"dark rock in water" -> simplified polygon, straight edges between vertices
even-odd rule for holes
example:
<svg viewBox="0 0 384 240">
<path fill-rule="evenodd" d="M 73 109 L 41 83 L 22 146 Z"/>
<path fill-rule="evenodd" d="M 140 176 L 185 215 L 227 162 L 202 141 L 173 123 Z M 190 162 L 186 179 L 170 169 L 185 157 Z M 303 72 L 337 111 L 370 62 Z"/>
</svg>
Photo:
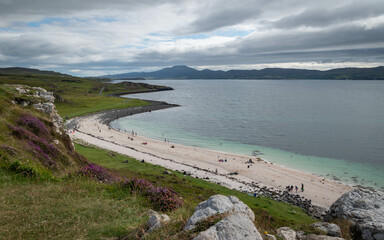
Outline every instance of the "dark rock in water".
<svg viewBox="0 0 384 240">
<path fill-rule="evenodd" d="M 324 218 L 325 221 L 330 221 L 334 219 L 345 219 L 353 223 L 354 227 L 355 233 L 360 235 L 362 239 L 371 240 L 384 240 L 384 193 L 379 191 L 373 191 L 369 189 L 365 189 L 359 188 L 360 189 L 355 189 L 343 195 L 334 203 L 332 205 Z"/>
</svg>

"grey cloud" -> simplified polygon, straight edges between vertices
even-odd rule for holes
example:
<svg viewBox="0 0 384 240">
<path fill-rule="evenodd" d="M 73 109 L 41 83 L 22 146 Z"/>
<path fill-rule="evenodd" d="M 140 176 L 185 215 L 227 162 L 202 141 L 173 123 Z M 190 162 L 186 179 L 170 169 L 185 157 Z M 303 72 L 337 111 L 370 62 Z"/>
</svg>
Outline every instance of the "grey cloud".
<svg viewBox="0 0 384 240">
<path fill-rule="evenodd" d="M 72 15 L 81 14 L 85 12 L 102 11 L 106 16 L 113 11 L 125 11 L 127 12 L 134 11 L 141 8 L 151 8 L 168 3 L 177 4 L 180 0 L 166 0 L 162 1 L 152 0 L 107 0 L 67 0 L 63 1 L 57 0 L 0 0 L 0 20 L 2 27 L 6 23 L 11 24 L 11 22 L 23 21 L 27 20 L 31 21 L 34 19 L 38 20 L 44 17 L 67 17 Z"/>
<path fill-rule="evenodd" d="M 266 5 L 271 4 L 270 1 L 264 0 L 244 0 L 240 2 L 229 1 L 227 0 L 220 1 L 210 1 L 204 2 L 196 12 L 197 18 L 184 28 L 176 31 L 182 34 L 188 34 L 203 33 L 213 31 L 221 28 L 235 25 L 243 22 L 249 19 L 257 18 L 261 13 L 266 6 Z"/>
<path fill-rule="evenodd" d="M 260 11 L 256 9 L 239 9 L 235 7 L 229 7 L 225 9 L 219 9 L 212 13 L 206 16 L 200 17 L 194 21 L 192 23 L 189 27 L 181 32 L 191 34 L 196 33 L 209 32 L 223 27 L 235 25 L 240 23 L 250 18 L 258 15 Z"/>
<path fill-rule="evenodd" d="M 172 51 L 164 52 L 151 51 L 143 52 L 135 57 L 141 61 L 163 62 L 169 65 L 174 62 L 181 62 L 196 65 L 219 65 L 226 64 L 241 63 L 246 64 L 287 62 L 304 61 L 329 61 L 329 59 L 339 62 L 349 61 L 350 62 L 363 60 L 366 61 L 379 61 L 384 51 L 384 42 L 382 38 L 384 35 L 384 25 L 374 29 L 365 29 L 362 27 L 350 26 L 347 28 L 337 28 L 327 31 L 305 32 L 280 32 L 277 34 L 261 37 L 256 34 L 252 36 L 229 43 L 219 47 L 214 47 L 201 51 L 192 50 L 181 54 Z"/>
<path fill-rule="evenodd" d="M 332 24 L 343 23 L 348 23 L 351 21 L 360 20 L 373 17 L 384 15 L 384 1 L 360 1 L 358 2 L 351 2 L 346 5 L 340 6 L 342 7 L 332 8 L 332 6 L 324 6 L 313 8 L 309 8 L 299 14 L 285 17 L 279 20 L 272 23 L 273 27 L 290 29 L 288 28 L 295 28 L 303 26 L 308 27 L 327 27 Z"/>
<path fill-rule="evenodd" d="M 384 34 L 384 25 L 382 25 L 372 29 L 365 29 L 364 27 L 351 25 L 347 27 L 342 27 L 319 31 L 309 32 L 301 31 L 285 31 L 272 35 L 264 37 L 258 37 L 256 34 L 231 45 L 230 47 L 235 47 L 239 50 L 239 54 L 246 54 L 252 52 L 258 53 L 271 52 L 286 52 L 293 51 L 318 50 L 337 50 L 359 48 L 360 45 L 364 44 L 368 48 L 373 48 L 384 45 L 384 41 L 382 37 Z"/>
</svg>

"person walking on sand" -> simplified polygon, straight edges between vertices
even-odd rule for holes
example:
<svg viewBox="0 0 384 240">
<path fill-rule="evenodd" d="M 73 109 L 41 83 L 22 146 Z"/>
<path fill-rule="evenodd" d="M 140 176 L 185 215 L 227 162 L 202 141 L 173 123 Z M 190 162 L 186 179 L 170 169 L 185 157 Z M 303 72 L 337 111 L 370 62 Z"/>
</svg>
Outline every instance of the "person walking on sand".
<svg viewBox="0 0 384 240">
<path fill-rule="evenodd" d="M 301 191 L 304 192 L 304 185 L 305 184 L 301 183 Z"/>
<path fill-rule="evenodd" d="M 295 186 L 295 190 L 297 194 L 298 188 L 298 186 Z"/>
</svg>

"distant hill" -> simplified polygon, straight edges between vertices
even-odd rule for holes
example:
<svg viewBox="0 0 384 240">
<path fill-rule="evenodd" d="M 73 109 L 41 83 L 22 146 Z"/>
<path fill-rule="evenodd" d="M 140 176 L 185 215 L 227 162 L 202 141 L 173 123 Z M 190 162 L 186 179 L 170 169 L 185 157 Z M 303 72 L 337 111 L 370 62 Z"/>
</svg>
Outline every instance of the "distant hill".
<svg viewBox="0 0 384 240">
<path fill-rule="evenodd" d="M 69 75 L 60 73 L 52 71 L 47 71 L 35 69 L 27 68 L 15 67 L 11 67 L 9 68 L 0 68 L 0 75 L 43 75 L 56 76 L 60 76 L 67 77 L 71 75 Z"/>
<path fill-rule="evenodd" d="M 207 69 L 201 71 L 184 65 L 165 68 L 152 72 L 135 72 L 113 75 L 101 76 L 113 79 L 134 78 L 159 79 L 332 79 L 365 80 L 384 80 L 384 68 L 383 66 L 372 68 L 343 68 L 324 71 L 315 70 L 295 69 L 271 68 L 267 68 L 260 70 L 239 70 L 219 71 L 215 71 Z"/>
</svg>

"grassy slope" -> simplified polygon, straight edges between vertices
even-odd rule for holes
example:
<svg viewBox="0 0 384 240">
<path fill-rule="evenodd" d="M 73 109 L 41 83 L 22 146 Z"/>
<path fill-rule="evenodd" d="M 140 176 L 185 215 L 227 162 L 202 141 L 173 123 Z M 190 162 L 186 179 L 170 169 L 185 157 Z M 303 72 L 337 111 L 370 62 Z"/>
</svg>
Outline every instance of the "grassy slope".
<svg viewBox="0 0 384 240">
<path fill-rule="evenodd" d="M 112 169 L 116 169 L 119 173 L 125 176 L 135 176 L 148 179 L 157 184 L 170 187 L 183 196 L 186 205 L 185 209 L 182 213 L 192 214 L 194 207 L 200 202 L 215 194 L 232 195 L 239 197 L 244 202 L 256 213 L 256 221 L 261 228 L 265 230 L 272 231 L 278 227 L 285 226 L 290 226 L 296 229 L 307 229 L 309 224 L 315 221 L 304 213 L 301 209 L 288 204 L 271 200 L 267 198 L 255 198 L 246 194 L 212 183 L 186 176 L 178 172 L 172 172 L 172 175 L 163 175 L 165 168 L 147 163 L 142 163 L 134 159 L 129 158 L 125 156 L 88 146 L 76 145 L 77 151 L 88 158 L 91 161 Z M 183 215 L 176 217 L 179 219 L 188 220 Z M 175 228 L 174 231 L 182 229 L 177 229 L 178 224 L 174 224 L 177 226 L 169 226 Z M 163 234 L 168 234 L 171 229 L 167 229 Z M 128 163 L 121 162 L 128 160 Z M 169 237 L 168 235 L 163 237 Z"/>
<path fill-rule="evenodd" d="M 99 239 L 103 237 L 111 237 L 125 235 L 129 229 L 138 227 L 148 218 L 144 200 L 126 193 L 119 193 L 119 189 L 102 185 L 90 180 L 82 179 L 65 180 L 59 182 L 53 181 L 36 181 L 13 174 L 0 169 L 0 239 Z"/>
<path fill-rule="evenodd" d="M 96 183 L 82 178 L 66 179 L 55 173 L 46 178 L 26 178 L 12 172 L 6 167 L 13 161 L 19 161 L 27 166 L 31 166 L 39 173 L 45 173 L 49 174 L 50 170 L 33 160 L 33 155 L 23 152 L 23 147 L 14 138 L 10 138 L 11 134 L 5 123 L 17 120 L 17 116 L 26 111 L 42 118 L 46 118 L 32 109 L 22 109 L 9 103 L 12 95 L 0 88 L 0 145 L 7 145 L 17 149 L 17 154 L 13 156 L 0 151 L 0 216 L 6 216 L 0 219 L 0 239 L 69 239 L 73 238 L 100 239 L 106 237 L 127 235 L 136 236 L 138 226 L 144 227 L 148 216 L 146 210 L 150 207 L 144 199 L 113 186 Z M 291 226 L 297 229 L 308 229 L 308 224 L 314 221 L 298 208 L 282 203 L 263 198 L 255 198 L 202 180 L 189 177 L 176 172 L 171 175 L 163 175 L 164 168 L 133 160 L 121 155 L 90 147 L 86 147 L 78 145 L 77 150 L 91 161 L 112 169 L 127 177 L 134 176 L 147 179 L 159 185 L 171 187 L 183 197 L 185 203 L 184 207 L 171 213 L 172 223 L 148 237 L 151 239 L 190 239 L 191 236 L 180 233 L 182 228 L 198 203 L 217 193 L 237 196 L 255 211 L 259 229 L 271 231 L 281 226 Z M 49 90 L 56 90 L 65 101 L 59 104 L 62 113 L 77 115 L 110 107 L 123 107 L 127 104 L 146 104 L 142 102 L 129 102 L 121 103 L 122 99 L 98 95 L 100 85 L 95 81 L 76 79 L 72 81 L 63 81 L 56 77 L 50 77 L 39 80 L 34 76 L 32 81 L 28 77 L 0 76 L 0 82 L 19 83 L 45 87 Z M 108 92 L 121 92 L 122 89 L 109 89 Z M 120 162 L 128 159 L 130 163 L 126 164 Z M 115 102 L 109 102 L 109 99 L 119 99 Z M 15 78 L 12 82 L 9 78 Z"/>
<path fill-rule="evenodd" d="M 106 83 L 93 79 L 80 78 L 68 76 L 46 75 L 11 75 L 0 75 L 0 83 L 17 84 L 22 84 L 37 87 L 42 87 L 49 91 L 53 91 L 56 98 L 55 102 L 58 111 L 61 116 L 69 118 L 109 109 L 116 109 L 139 106 L 147 105 L 148 103 L 144 101 L 135 99 L 127 100 L 127 98 L 114 97 L 108 96 L 111 94 L 124 92 L 149 91 L 154 89 L 144 84 L 133 84 L 124 83 L 114 84 Z M 155 86 L 161 89 L 161 86 Z"/>
</svg>

